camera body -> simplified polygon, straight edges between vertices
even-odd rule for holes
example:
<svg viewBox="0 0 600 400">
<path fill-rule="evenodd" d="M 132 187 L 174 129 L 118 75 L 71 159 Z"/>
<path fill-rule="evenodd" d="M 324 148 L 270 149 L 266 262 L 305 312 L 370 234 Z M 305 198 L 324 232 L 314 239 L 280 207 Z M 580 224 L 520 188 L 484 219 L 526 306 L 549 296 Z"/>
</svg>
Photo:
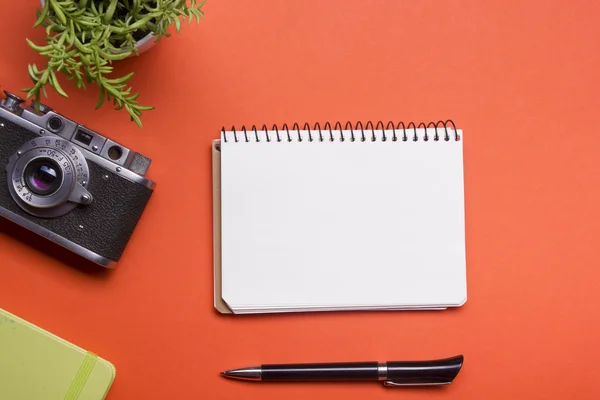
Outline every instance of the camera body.
<svg viewBox="0 0 600 400">
<path fill-rule="evenodd" d="M 45 105 L 40 105 L 38 113 L 33 106 L 24 106 L 22 99 L 5 91 L 5 98 L 0 101 L 0 215 L 93 262 L 105 267 L 112 267 L 120 258 L 154 190 L 155 183 L 144 177 L 151 163 L 150 159 L 119 144 L 57 113 Z"/>
</svg>

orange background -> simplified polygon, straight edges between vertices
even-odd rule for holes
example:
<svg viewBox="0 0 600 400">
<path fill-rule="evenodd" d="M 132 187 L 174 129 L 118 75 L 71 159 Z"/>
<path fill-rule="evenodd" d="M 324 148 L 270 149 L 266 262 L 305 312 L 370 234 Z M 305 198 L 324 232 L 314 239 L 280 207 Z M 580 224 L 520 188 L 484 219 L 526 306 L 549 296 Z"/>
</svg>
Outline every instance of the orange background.
<svg viewBox="0 0 600 400">
<path fill-rule="evenodd" d="M 49 103 L 55 109 L 154 159 L 148 176 L 159 182 L 155 193 L 117 269 L 103 273 L 84 270 L 14 237 L 12 224 L 0 223 L 0 306 L 114 362 L 118 375 L 107 399 L 304 399 L 309 398 L 388 399 L 598 399 L 600 267 L 600 141 L 596 117 L 600 108 L 600 4 L 596 1 L 407 1 L 352 1 L 208 0 L 201 25 L 187 26 L 140 57 L 119 63 L 119 72 L 136 71 L 133 83 L 142 103 L 157 106 L 143 116 L 143 131 L 108 106 L 94 112 L 97 88 L 77 92 L 67 81 L 68 100 L 51 93 Z M 346 120 L 425 121 L 452 118 L 464 131 L 469 302 L 462 308 L 443 312 L 363 312 L 237 317 L 220 316 L 212 308 L 212 234 L 210 141 L 218 137 L 221 126 Z M 384 389 L 377 384 L 251 384 L 219 378 L 218 371 L 260 363 L 412 359 L 444 357 L 464 353 L 465 365 L 453 384 L 443 388 Z M 16 92 L 29 85 L 27 63 L 41 60 L 25 44 L 26 36 L 40 42 L 44 32 L 32 29 L 37 1 L 1 0 L 0 88 Z"/>
</svg>

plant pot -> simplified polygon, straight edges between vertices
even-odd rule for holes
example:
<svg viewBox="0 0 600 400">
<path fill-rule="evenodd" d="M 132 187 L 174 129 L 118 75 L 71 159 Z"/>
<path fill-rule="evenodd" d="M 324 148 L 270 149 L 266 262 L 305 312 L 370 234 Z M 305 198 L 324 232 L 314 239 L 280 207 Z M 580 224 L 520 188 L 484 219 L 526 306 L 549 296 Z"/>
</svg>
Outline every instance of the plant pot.
<svg viewBox="0 0 600 400">
<path fill-rule="evenodd" d="M 155 40 L 155 35 L 151 33 L 152 34 L 148 34 L 140 40 L 136 42 L 135 49 L 136 47 L 138 55 L 143 53 L 153 47 L 156 41 Z M 132 54 L 128 57 L 132 57 L 136 54 Z"/>
<path fill-rule="evenodd" d="M 151 33 L 136 42 L 135 48 L 137 51 L 138 55 L 143 53 L 153 47 L 156 41 L 155 40 L 155 35 Z M 44 8 L 46 0 L 40 0 L 40 2 L 42 9 Z M 129 56 L 130 57 L 135 56 L 135 52 Z M 115 54 L 119 54 L 122 52 L 118 52 Z"/>
</svg>

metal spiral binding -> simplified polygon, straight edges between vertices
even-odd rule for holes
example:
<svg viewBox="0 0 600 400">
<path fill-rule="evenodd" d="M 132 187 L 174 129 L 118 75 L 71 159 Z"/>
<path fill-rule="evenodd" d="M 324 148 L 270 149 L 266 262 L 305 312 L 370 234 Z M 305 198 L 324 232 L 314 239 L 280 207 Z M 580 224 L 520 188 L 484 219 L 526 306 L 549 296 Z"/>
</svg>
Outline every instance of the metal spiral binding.
<svg viewBox="0 0 600 400">
<path fill-rule="evenodd" d="M 384 126 L 383 121 L 378 121 L 375 125 L 370 120 L 363 126 L 362 122 L 358 122 L 353 125 L 350 121 L 346 122 L 343 128 L 341 122 L 337 121 L 332 128 L 330 122 L 326 122 L 323 128 L 316 122 L 311 129 L 310 124 L 305 122 L 301 130 L 299 123 L 293 122 L 291 129 L 286 122 L 280 128 L 274 124 L 270 131 L 275 131 L 275 137 L 269 134 L 269 130 L 264 123 L 259 130 L 255 124 L 250 130 L 256 142 L 261 142 L 259 131 L 264 134 L 267 142 L 275 141 L 280 142 L 285 141 L 290 142 L 295 141 L 302 142 L 306 139 L 301 135 L 301 131 L 308 131 L 308 142 L 318 141 L 323 142 L 327 140 L 335 141 L 333 132 L 340 132 L 339 141 L 344 142 L 348 140 L 352 142 L 359 140 L 363 142 L 369 140 L 373 142 L 377 141 L 375 131 L 382 131 L 381 141 L 420 141 L 438 141 L 442 140 L 447 141 L 451 139 L 447 129 L 452 128 L 455 142 L 461 140 L 453 120 L 441 121 L 436 122 L 420 123 L 409 122 L 406 126 L 403 121 L 395 124 L 391 120 Z M 249 132 L 244 124 L 239 131 L 233 125 L 229 132 L 233 132 L 234 142 L 244 141 L 249 143 Z M 224 142 L 228 142 L 225 127 L 222 127 L 222 134 Z M 424 134 L 420 138 L 417 134 L 418 129 L 424 129 Z M 392 131 L 392 138 L 386 137 L 386 131 Z M 433 138 L 428 134 L 428 130 L 434 130 Z M 350 131 L 350 137 L 344 136 L 344 131 Z M 290 133 L 296 131 L 297 137 Z M 318 137 L 312 136 L 318 132 Z"/>
</svg>

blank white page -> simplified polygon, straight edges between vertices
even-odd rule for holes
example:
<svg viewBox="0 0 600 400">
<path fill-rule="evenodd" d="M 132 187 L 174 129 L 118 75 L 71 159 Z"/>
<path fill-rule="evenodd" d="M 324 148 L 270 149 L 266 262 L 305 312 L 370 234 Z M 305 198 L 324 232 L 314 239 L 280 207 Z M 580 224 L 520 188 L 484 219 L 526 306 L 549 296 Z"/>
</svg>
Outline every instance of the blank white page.
<svg viewBox="0 0 600 400">
<path fill-rule="evenodd" d="M 221 136 L 222 297 L 234 312 L 270 312 L 304 310 L 354 309 L 380 309 L 461 306 L 466 300 L 466 279 L 462 140 L 454 140 L 455 131 L 447 130 L 452 140 L 433 141 L 435 130 L 428 130 L 429 140 L 423 141 L 424 130 L 410 131 L 408 141 L 392 141 L 392 131 L 385 131 L 386 141 L 382 141 L 383 131 L 365 132 L 367 141 L 360 141 L 361 131 L 333 131 L 333 141 L 329 141 L 329 131 L 319 140 L 319 133 L 304 131 L 290 131 L 291 142 L 287 140 L 287 133 L 279 131 L 281 141 L 277 141 L 276 132 L 226 132 Z M 353 142 L 349 140 L 352 133 L 358 139 Z M 418 141 L 411 140 L 416 132 Z"/>
</svg>

